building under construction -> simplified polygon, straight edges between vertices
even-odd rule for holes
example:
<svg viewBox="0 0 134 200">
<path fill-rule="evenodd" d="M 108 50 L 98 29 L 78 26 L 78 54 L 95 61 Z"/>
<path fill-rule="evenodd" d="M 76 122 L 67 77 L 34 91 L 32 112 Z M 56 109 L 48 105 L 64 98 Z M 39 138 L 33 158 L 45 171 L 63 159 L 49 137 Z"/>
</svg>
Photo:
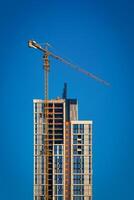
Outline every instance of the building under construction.
<svg viewBox="0 0 134 200">
<path fill-rule="evenodd" d="M 45 89 L 45 95 L 43 100 L 38 99 L 34 100 L 34 200 L 92 200 L 92 121 L 82 121 L 78 120 L 78 106 L 77 99 L 67 99 L 67 87 L 65 83 L 65 85 L 62 98 L 59 98 L 51 100 L 48 97 L 48 79 L 49 71 L 50 67 L 48 58 L 51 57 L 86 75 L 87 76 L 105 85 L 109 86 L 109 83 L 93 74 L 85 70 L 65 59 L 55 54 L 48 50 L 48 42 L 45 48 L 33 40 L 29 40 L 28 45 L 33 48 L 37 49 L 43 53 L 44 67 Z"/>
<path fill-rule="evenodd" d="M 45 107 L 44 100 L 35 99 L 34 102 L 34 200 L 45 200 L 49 199 L 54 200 L 92 200 L 92 121 L 82 121 L 78 120 L 78 104 L 77 99 L 68 99 L 66 95 L 66 86 L 65 84 L 63 95 L 63 97 L 58 99 L 48 100 L 47 107 Z M 44 110 L 47 109 L 48 115 L 48 123 L 47 127 L 48 137 L 46 134 L 45 117 Z M 47 141 L 47 150 L 46 147 L 46 139 Z"/>
</svg>

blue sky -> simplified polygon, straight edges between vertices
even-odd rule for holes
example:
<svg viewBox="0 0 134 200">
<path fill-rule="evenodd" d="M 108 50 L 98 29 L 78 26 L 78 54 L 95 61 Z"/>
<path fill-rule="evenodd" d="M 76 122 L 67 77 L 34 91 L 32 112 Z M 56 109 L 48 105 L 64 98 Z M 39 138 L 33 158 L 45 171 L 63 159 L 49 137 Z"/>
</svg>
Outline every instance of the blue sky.
<svg viewBox="0 0 134 200">
<path fill-rule="evenodd" d="M 0 150 L 1 154 L 0 161 L 0 199 L 7 200 L 32 200 L 33 170 L 33 119 L 32 100 L 35 98 L 43 98 L 43 81 L 42 54 L 36 50 L 28 48 L 27 43 L 28 39 L 33 39 L 42 44 L 49 42 L 52 46 L 51 50 L 57 54 L 69 59 L 83 68 L 109 81 L 112 86 L 108 88 L 85 76 L 80 73 L 74 71 L 60 62 L 50 59 L 51 67 L 49 89 L 49 97 L 54 98 L 61 95 L 64 82 L 68 82 L 68 96 L 78 98 L 79 104 L 79 119 L 90 119 L 94 121 L 93 134 L 93 200 L 119 200 L 134 199 L 133 187 L 134 173 L 134 149 L 133 147 L 134 135 L 133 129 L 134 97 L 133 89 L 134 83 L 133 75 L 134 71 L 134 61 L 133 57 L 134 49 L 134 2 L 129 0 L 92 1 L 88 0 L 67 1 L 19 0 L 0 1 L 0 23 L 1 27 L 0 36 L 0 53 L 1 57 L 0 72 L 0 86 L 1 96 L 0 101 L 1 105 L 0 126 L 1 141 Z"/>
</svg>

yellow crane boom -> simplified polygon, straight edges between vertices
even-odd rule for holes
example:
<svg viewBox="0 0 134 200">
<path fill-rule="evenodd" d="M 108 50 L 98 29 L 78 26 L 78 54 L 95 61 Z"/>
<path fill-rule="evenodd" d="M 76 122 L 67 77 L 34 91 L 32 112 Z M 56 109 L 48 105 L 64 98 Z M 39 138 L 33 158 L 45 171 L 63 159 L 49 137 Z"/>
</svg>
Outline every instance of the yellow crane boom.
<svg viewBox="0 0 134 200">
<path fill-rule="evenodd" d="M 45 48 L 42 48 L 39 44 L 32 40 L 29 40 L 28 45 L 29 43 L 29 47 L 31 47 L 41 50 L 43 52 L 48 54 L 48 56 L 50 56 L 64 63 L 77 71 L 78 71 L 90 77 L 91 78 L 92 78 L 101 83 L 107 86 L 111 86 L 109 85 L 111 84 L 106 81 L 93 74 L 90 72 L 89 72 L 82 68 L 78 66 L 63 58 L 57 55 L 56 55 L 53 53 L 49 51 Z"/>
</svg>

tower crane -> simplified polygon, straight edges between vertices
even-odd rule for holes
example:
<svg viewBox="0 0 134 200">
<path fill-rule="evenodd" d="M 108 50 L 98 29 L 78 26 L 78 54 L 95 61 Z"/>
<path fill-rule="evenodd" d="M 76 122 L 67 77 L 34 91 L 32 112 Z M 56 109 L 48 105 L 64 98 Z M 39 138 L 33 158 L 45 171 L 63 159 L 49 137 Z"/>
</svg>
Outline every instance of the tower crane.
<svg viewBox="0 0 134 200">
<path fill-rule="evenodd" d="M 44 62 L 43 64 L 44 68 L 45 86 L 45 103 L 44 101 L 45 108 L 44 112 L 45 120 L 45 133 L 46 135 L 44 143 L 45 151 L 45 163 L 46 167 L 45 171 L 46 175 L 45 190 L 45 199 L 48 200 L 52 200 L 52 195 L 50 195 L 49 190 L 50 190 L 49 185 L 49 169 L 50 171 L 49 164 L 49 157 L 52 156 L 52 150 L 49 143 L 48 123 L 48 77 L 50 67 L 49 62 L 49 56 L 55 59 L 60 61 L 70 67 L 74 69 L 99 82 L 107 86 L 110 86 L 110 84 L 106 81 L 93 74 L 92 73 L 85 70 L 65 59 L 57 55 L 56 55 L 52 52 L 48 50 L 48 45 L 44 48 L 39 44 L 33 40 L 29 40 L 28 42 L 28 46 L 32 48 L 34 48 L 40 50 L 42 53 L 43 51 L 43 58 Z"/>
</svg>

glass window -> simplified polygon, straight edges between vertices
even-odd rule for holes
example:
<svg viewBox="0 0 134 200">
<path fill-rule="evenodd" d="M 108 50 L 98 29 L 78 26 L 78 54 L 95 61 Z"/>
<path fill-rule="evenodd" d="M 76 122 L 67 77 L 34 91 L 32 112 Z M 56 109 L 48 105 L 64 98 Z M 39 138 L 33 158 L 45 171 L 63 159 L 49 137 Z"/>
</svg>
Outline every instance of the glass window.
<svg viewBox="0 0 134 200">
<path fill-rule="evenodd" d="M 35 155 L 37 155 L 37 144 L 35 147 Z"/>
<path fill-rule="evenodd" d="M 44 173 L 44 156 L 42 156 L 42 166 L 41 164 L 42 173 Z"/>
<path fill-rule="evenodd" d="M 92 139 L 90 134 L 89 136 L 89 144 L 93 143 L 92 142 Z"/>
<path fill-rule="evenodd" d="M 44 185 L 42 185 L 42 195 L 44 195 L 44 189 L 45 189 Z"/>
<path fill-rule="evenodd" d="M 73 179 L 73 183 L 76 184 L 84 184 L 84 175 L 74 175 Z"/>
<path fill-rule="evenodd" d="M 37 113 L 35 113 L 35 123 L 37 123 Z"/>
<path fill-rule="evenodd" d="M 35 156 L 35 166 L 37 166 L 37 156 Z"/>
<path fill-rule="evenodd" d="M 62 184 L 63 178 L 63 176 L 61 175 L 55 175 L 55 184 Z"/>
<path fill-rule="evenodd" d="M 35 124 L 35 133 L 37 133 L 37 124 Z"/>
<path fill-rule="evenodd" d="M 44 103 L 42 103 L 41 107 L 42 105 L 42 111 L 44 114 Z"/>
<path fill-rule="evenodd" d="M 73 127 L 73 133 L 84 133 L 84 124 L 74 124 Z"/>
<path fill-rule="evenodd" d="M 56 199 L 54 200 L 63 200 L 63 196 L 58 196 L 54 198 Z"/>
<path fill-rule="evenodd" d="M 89 175 L 89 184 L 91 184 L 92 180 L 91 175 Z"/>
<path fill-rule="evenodd" d="M 35 156 L 35 164 L 34 162 L 35 173 L 37 173 L 37 156 Z"/>
<path fill-rule="evenodd" d="M 45 133 L 45 124 L 43 124 L 43 133 Z"/>
<path fill-rule="evenodd" d="M 76 135 L 74 135 L 73 138 L 73 144 L 77 144 L 77 140 L 78 136 Z"/>
<path fill-rule="evenodd" d="M 73 154 L 77 154 L 77 146 L 75 144 L 73 147 Z"/>
<path fill-rule="evenodd" d="M 55 172 L 58 173 L 62 173 L 62 156 L 55 156 Z"/>
<path fill-rule="evenodd" d="M 63 195 L 63 186 L 61 185 L 56 185 L 55 188 L 55 194 L 58 195 Z"/>
<path fill-rule="evenodd" d="M 89 146 L 89 154 L 91 154 L 92 150 L 92 146 L 90 144 Z"/>
<path fill-rule="evenodd" d="M 74 124 L 73 127 L 73 133 L 78 133 L 78 124 Z"/>
<path fill-rule="evenodd" d="M 84 135 L 81 135 L 81 144 L 84 144 Z"/>
<path fill-rule="evenodd" d="M 37 112 L 37 103 L 35 103 L 35 112 Z"/>
<path fill-rule="evenodd" d="M 40 176 L 42 177 L 42 184 L 44 184 L 44 175 Z"/>
<path fill-rule="evenodd" d="M 91 135 L 91 125 L 89 125 L 89 132 Z"/>
<path fill-rule="evenodd" d="M 37 144 L 37 135 L 35 135 L 35 144 Z"/>
<path fill-rule="evenodd" d="M 37 175 L 35 175 L 35 184 L 37 184 Z"/>
<path fill-rule="evenodd" d="M 61 145 L 55 145 L 54 148 L 54 154 L 57 155 L 61 155 L 62 154 L 63 146 Z"/>
<path fill-rule="evenodd" d="M 74 195 L 84 195 L 84 185 L 74 185 L 73 190 Z"/>
<path fill-rule="evenodd" d="M 89 157 L 89 172 L 91 172 L 92 166 L 92 160 L 90 155 Z"/>
<path fill-rule="evenodd" d="M 44 144 L 45 140 L 45 135 L 42 135 L 42 144 Z"/>
<path fill-rule="evenodd" d="M 81 124 L 79 125 L 80 133 L 84 133 L 84 124 Z"/>
<path fill-rule="evenodd" d="M 76 173 L 84 173 L 84 156 L 79 157 L 81 156 L 74 156 L 73 169 L 75 174 Z"/>
</svg>

